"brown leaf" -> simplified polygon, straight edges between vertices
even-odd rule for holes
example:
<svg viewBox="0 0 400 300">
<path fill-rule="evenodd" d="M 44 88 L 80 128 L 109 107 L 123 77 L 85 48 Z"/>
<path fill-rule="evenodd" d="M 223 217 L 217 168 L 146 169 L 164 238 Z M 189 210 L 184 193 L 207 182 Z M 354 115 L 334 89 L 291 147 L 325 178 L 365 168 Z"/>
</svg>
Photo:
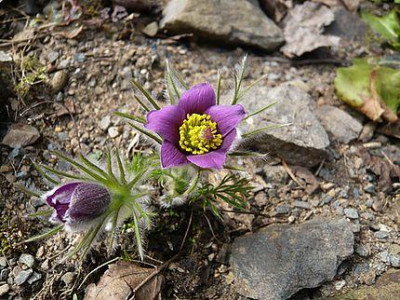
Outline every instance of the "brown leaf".
<svg viewBox="0 0 400 300">
<path fill-rule="evenodd" d="M 293 172 L 298 178 L 302 179 L 306 182 L 306 186 L 305 191 L 310 195 L 316 191 L 317 190 L 319 186 L 319 182 L 318 181 L 312 172 L 311 172 L 306 168 L 299 166 L 291 166 L 291 168 Z"/>
<path fill-rule="evenodd" d="M 378 131 L 379 132 L 389 136 L 395 137 L 399 139 L 400 139 L 400 121 L 395 122 L 397 123 L 389 123 L 379 128 Z"/>
<path fill-rule="evenodd" d="M 365 149 L 361 150 L 363 160 L 366 166 L 366 168 L 373 172 L 375 175 L 380 176 L 378 180 L 377 185 L 378 190 L 385 192 L 389 192 L 393 189 L 392 182 L 392 178 L 400 178 L 400 167 L 392 163 L 387 160 L 377 156 L 373 156 Z"/>
<path fill-rule="evenodd" d="M 152 300 L 157 298 L 160 292 L 162 281 L 162 277 L 158 275 L 151 279 L 137 291 L 136 295 L 133 295 L 133 290 L 155 270 L 141 267 L 136 264 L 126 261 L 121 261 L 109 266 L 109 270 L 105 272 L 97 284 L 90 284 L 87 288 L 84 300 L 125 300 L 130 298 L 133 296 L 135 300 Z"/>
<path fill-rule="evenodd" d="M 376 85 L 376 72 L 377 71 L 373 70 L 370 75 L 370 87 L 371 97 L 367 98 L 364 98 L 363 104 L 361 108 L 360 109 L 365 115 L 375 122 L 379 120 L 384 112 L 384 110 L 382 107 L 382 102 L 378 93 L 377 94 Z"/>
<path fill-rule="evenodd" d="M 284 36 L 287 43 L 280 49 L 284 54 L 290 58 L 303 55 L 305 53 L 310 52 L 321 47 L 327 47 L 339 45 L 340 38 L 335 36 L 323 35 L 324 27 L 330 24 L 334 21 L 334 14 L 329 8 L 321 4 L 308 1 L 300 5 L 296 5 L 293 9 L 289 11 L 287 15 L 283 21 L 284 25 Z"/>
<path fill-rule="evenodd" d="M 80 26 L 75 28 L 71 30 L 57 32 L 56 34 L 68 39 L 73 39 L 75 38 L 83 31 L 84 27 L 83 25 Z"/>
</svg>

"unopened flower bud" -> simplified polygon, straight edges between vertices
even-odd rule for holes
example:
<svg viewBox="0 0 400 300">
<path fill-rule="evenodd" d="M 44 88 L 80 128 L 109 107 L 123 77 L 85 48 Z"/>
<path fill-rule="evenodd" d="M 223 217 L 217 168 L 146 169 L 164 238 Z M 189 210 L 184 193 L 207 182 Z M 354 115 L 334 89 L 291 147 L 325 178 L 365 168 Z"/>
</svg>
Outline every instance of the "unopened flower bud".
<svg viewBox="0 0 400 300">
<path fill-rule="evenodd" d="M 95 221 L 100 216 L 108 210 L 111 200 L 111 196 L 108 190 L 99 184 L 86 182 L 70 182 L 55 188 L 42 196 L 47 202 L 52 207 L 55 209 L 51 217 L 51 221 L 60 222 L 65 223 L 65 229 L 72 231 L 78 231 Z"/>
</svg>

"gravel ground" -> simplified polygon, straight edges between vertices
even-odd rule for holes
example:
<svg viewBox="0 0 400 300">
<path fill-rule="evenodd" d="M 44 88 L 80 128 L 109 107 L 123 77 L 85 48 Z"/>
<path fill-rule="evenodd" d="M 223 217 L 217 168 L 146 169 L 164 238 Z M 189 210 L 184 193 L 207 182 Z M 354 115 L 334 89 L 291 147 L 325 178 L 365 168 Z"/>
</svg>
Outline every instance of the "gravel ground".
<svg viewBox="0 0 400 300">
<path fill-rule="evenodd" d="M 19 243 L 51 225 L 45 219 L 26 216 L 44 209 L 43 203 L 27 196 L 16 188 L 17 183 L 39 191 L 48 189 L 30 161 L 53 164 L 64 170 L 69 168 L 50 154 L 50 150 L 60 149 L 70 154 L 84 153 L 98 157 L 108 147 L 124 148 L 127 155 L 150 148 L 152 144 L 111 112 L 118 111 L 135 112 L 137 108 L 130 81 L 132 75 L 159 99 L 163 96 L 164 70 L 166 57 L 191 85 L 205 81 L 216 84 L 218 69 L 223 77 L 223 93 L 227 93 L 232 86 L 232 70 L 246 52 L 249 56 L 245 85 L 265 74 L 266 78 L 260 84 L 271 88 L 292 80 L 302 80 L 307 86 L 316 106 L 327 104 L 334 105 L 348 112 L 364 124 L 363 138 L 346 145 L 334 141 L 330 149 L 333 159 L 311 170 L 312 177 L 318 181 L 312 194 L 306 187 L 316 183 L 299 171 L 295 174 L 303 186 L 297 184 L 278 160 L 268 157 L 267 161 L 247 159 L 236 161 L 248 171 L 241 174 L 251 179 L 255 189 L 246 210 L 251 214 L 224 212 L 224 225 L 207 212 L 194 210 L 193 223 L 184 253 L 164 271 L 165 283 L 162 292 L 165 299 L 239 299 L 232 286 L 233 276 L 226 257 L 229 243 L 236 237 L 273 223 L 297 224 L 319 217 L 346 217 L 351 223 L 356 239 L 356 254 L 342 264 L 336 279 L 314 290 L 300 293 L 293 299 L 314 299 L 332 296 L 361 285 L 373 285 L 376 278 L 390 268 L 400 268 L 400 246 L 399 233 L 400 211 L 399 182 L 385 183 L 368 166 L 372 156 L 384 164 L 400 164 L 399 141 L 378 133 L 364 117 L 342 105 L 336 98 L 333 85 L 336 69 L 334 64 L 317 64 L 312 61 L 291 63 L 280 55 L 267 55 L 248 50 L 208 47 L 186 39 L 162 38 L 146 38 L 140 31 L 149 21 L 149 17 L 139 17 L 131 28 L 123 23 L 106 24 L 102 29 L 85 29 L 77 38 L 69 39 L 56 35 L 46 36 L 27 45 L 24 54 L 30 57 L 37 56 L 42 65 L 51 66 L 48 83 L 39 84 L 30 90 L 30 98 L 24 102 L 12 96 L 8 112 L 9 121 L 2 121 L 3 133 L 10 122 L 22 122 L 35 127 L 41 136 L 35 144 L 21 148 L 1 147 L 0 256 L 0 299 L 69 299 L 74 292 L 81 297 L 87 284 L 96 282 L 105 269 L 101 268 L 91 276 L 82 287 L 77 288 L 89 272 L 108 260 L 101 249 L 92 251 L 80 269 L 74 259 L 62 264 L 56 263 L 60 252 L 65 252 L 75 236 L 63 232 L 41 242 L 26 244 Z M 161 210 L 155 221 L 155 229 L 147 235 L 148 257 L 165 261 L 174 255 L 182 240 L 192 209 L 186 206 L 173 210 Z M 332 50 L 337 61 L 346 63 L 361 52 L 359 45 L 348 45 L 345 52 L 342 48 Z M 127 235 L 120 242 L 127 246 L 125 251 L 116 254 L 133 259 L 135 254 Z M 14 53 L 21 54 L 23 49 L 17 47 Z"/>
</svg>

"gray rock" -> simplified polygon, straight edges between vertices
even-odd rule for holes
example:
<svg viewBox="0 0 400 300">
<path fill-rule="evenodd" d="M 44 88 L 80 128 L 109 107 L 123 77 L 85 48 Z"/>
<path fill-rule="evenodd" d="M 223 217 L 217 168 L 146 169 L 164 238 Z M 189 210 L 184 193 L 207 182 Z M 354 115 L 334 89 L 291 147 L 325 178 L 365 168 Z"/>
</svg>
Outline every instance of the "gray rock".
<svg viewBox="0 0 400 300">
<path fill-rule="evenodd" d="M 51 51 L 47 56 L 48 59 L 50 63 L 54 63 L 59 57 L 59 53 L 56 51 Z"/>
<path fill-rule="evenodd" d="M 365 245 L 361 244 L 356 247 L 355 251 L 359 256 L 364 257 L 368 257 L 369 255 L 369 251 L 368 249 Z"/>
<path fill-rule="evenodd" d="M 331 281 L 334 277 L 341 262 L 353 253 L 354 236 L 346 220 L 331 220 L 321 219 L 307 222 L 300 225 L 275 225 L 269 226 L 264 230 L 251 235 L 244 236 L 237 238 L 233 244 L 230 262 L 235 276 L 235 286 L 238 292 L 246 297 L 269 300 L 286 299 L 303 288 L 316 288 L 326 281 Z"/>
<path fill-rule="evenodd" d="M 311 97 L 305 90 L 304 83 L 300 82 L 290 82 L 271 89 L 265 86 L 254 88 L 251 92 L 246 94 L 241 102 L 248 114 L 254 112 L 264 107 L 269 104 L 276 102 L 277 104 L 259 114 L 249 118 L 241 124 L 240 130 L 245 133 L 259 129 L 267 126 L 289 124 L 290 125 L 261 132 L 239 141 L 238 146 L 238 150 L 249 150 L 267 153 L 280 157 L 285 160 L 288 164 L 299 165 L 310 167 L 318 165 L 322 160 L 329 157 L 328 153 L 326 149 L 329 145 L 329 139 L 327 134 L 322 126 L 314 114 L 310 110 L 313 104 Z"/>
<path fill-rule="evenodd" d="M 289 213 L 291 209 L 289 205 L 285 204 L 277 206 L 275 210 L 277 214 L 285 214 Z"/>
<path fill-rule="evenodd" d="M 340 5 L 333 8 L 334 16 L 335 21 L 328 27 L 326 28 L 325 33 L 333 35 L 338 36 L 345 39 L 349 41 L 364 41 L 368 27 L 366 23 L 362 21 L 358 14 L 352 13 Z"/>
<path fill-rule="evenodd" d="M 28 280 L 28 284 L 30 284 L 30 285 L 38 281 L 42 278 L 42 275 L 40 273 L 34 272 L 33 273 L 31 277 L 30 275 L 30 278 Z"/>
<path fill-rule="evenodd" d="M 386 231 L 384 231 L 380 230 L 380 231 L 375 232 L 375 237 L 378 239 L 386 239 L 389 235 L 390 234 Z"/>
<path fill-rule="evenodd" d="M 346 216 L 347 217 L 351 219 L 358 219 L 359 217 L 359 215 L 357 209 L 353 208 L 346 208 L 345 207 L 344 212 Z"/>
<path fill-rule="evenodd" d="M 9 292 L 10 288 L 10 286 L 8 284 L 4 284 L 0 286 L 0 296 L 4 296 L 5 295 Z"/>
<path fill-rule="evenodd" d="M 30 269 L 28 270 L 23 270 L 18 273 L 15 277 L 15 281 L 14 279 L 16 285 L 21 285 L 25 283 L 32 274 L 34 272 Z"/>
<path fill-rule="evenodd" d="M 18 148 L 33 144 L 38 140 L 40 136 L 39 132 L 36 128 L 32 126 L 19 123 L 11 125 L 7 133 L 2 142 L 3 144 L 13 148 Z"/>
<path fill-rule="evenodd" d="M 333 106 L 326 105 L 317 109 L 315 112 L 317 116 L 320 120 L 323 126 L 328 133 L 332 134 L 333 138 L 342 143 L 347 144 L 353 140 L 357 139 L 362 129 L 362 124 L 351 116 L 346 112 L 338 108 Z"/>
<path fill-rule="evenodd" d="M 383 251 L 378 254 L 379 258 L 383 261 L 382 262 L 389 264 L 390 262 L 390 256 L 388 251 L 386 250 Z"/>
<path fill-rule="evenodd" d="M 310 209 L 310 207 L 309 203 L 303 201 L 295 200 L 294 202 L 294 206 L 298 208 L 306 209 Z"/>
<path fill-rule="evenodd" d="M 284 41 L 280 28 L 267 18 L 259 7 L 247 1 L 239 0 L 221 0 L 217 1 L 211 0 L 172 0 L 167 5 L 163 11 L 163 18 L 160 23 L 161 28 L 165 29 L 169 32 L 174 34 L 189 33 L 194 33 L 195 35 L 208 41 L 212 40 L 223 44 L 242 45 L 258 48 L 267 51 L 272 51 L 278 48 Z"/>
<path fill-rule="evenodd" d="M 24 254 L 21 255 L 19 259 L 19 262 L 25 265 L 29 268 L 32 268 L 35 262 L 35 259 L 33 255 L 24 253 Z"/>
</svg>

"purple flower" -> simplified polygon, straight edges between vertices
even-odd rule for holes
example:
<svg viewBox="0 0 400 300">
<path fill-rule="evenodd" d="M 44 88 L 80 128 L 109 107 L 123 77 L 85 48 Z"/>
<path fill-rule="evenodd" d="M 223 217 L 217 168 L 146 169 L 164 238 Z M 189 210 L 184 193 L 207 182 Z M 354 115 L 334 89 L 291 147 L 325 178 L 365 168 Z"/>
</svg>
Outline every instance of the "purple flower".
<svg viewBox="0 0 400 300">
<path fill-rule="evenodd" d="M 76 230 L 76 228 L 86 223 L 94 220 L 106 212 L 110 204 L 111 196 L 108 190 L 104 187 L 95 183 L 83 182 L 70 182 L 55 188 L 42 196 L 47 202 L 49 206 L 53 207 L 55 210 L 51 217 L 52 221 L 65 223 L 67 229 Z"/>
<path fill-rule="evenodd" d="M 215 168 L 220 169 L 225 162 L 227 153 L 236 137 L 237 133 L 235 128 L 242 120 L 245 115 L 244 108 L 240 105 L 216 105 L 216 99 L 214 90 L 210 84 L 206 83 L 202 83 L 193 87 L 182 95 L 178 105 L 173 105 L 165 107 L 159 110 L 150 111 L 147 116 L 147 123 L 145 127 L 158 133 L 164 139 L 161 148 L 161 164 L 165 168 L 192 163 L 202 168 Z"/>
</svg>

